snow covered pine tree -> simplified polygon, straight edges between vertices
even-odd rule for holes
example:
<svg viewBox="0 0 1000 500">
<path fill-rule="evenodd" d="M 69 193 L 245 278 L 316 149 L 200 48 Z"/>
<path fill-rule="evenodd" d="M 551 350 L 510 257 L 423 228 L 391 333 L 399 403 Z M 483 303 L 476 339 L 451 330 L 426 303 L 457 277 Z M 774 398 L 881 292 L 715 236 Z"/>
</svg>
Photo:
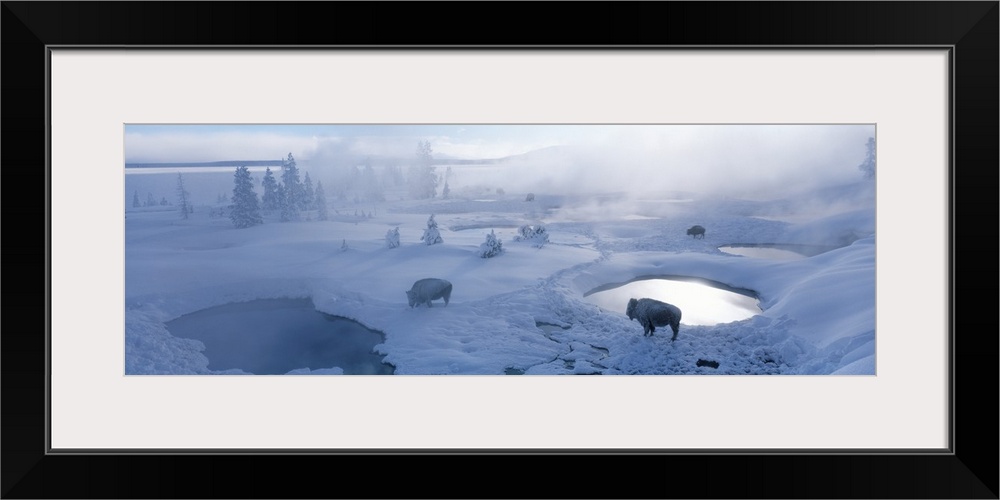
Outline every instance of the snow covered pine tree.
<svg viewBox="0 0 1000 500">
<path fill-rule="evenodd" d="M 513 240 L 518 241 L 524 241 L 532 243 L 533 246 L 540 248 L 550 239 L 544 225 L 538 224 L 540 225 L 524 225 L 518 228 L 518 233 Z"/>
<path fill-rule="evenodd" d="M 290 152 L 287 158 L 283 163 L 282 183 L 283 185 L 283 196 L 280 201 L 281 215 L 281 221 L 292 221 L 299 220 L 301 204 L 304 197 L 304 188 L 299 177 L 299 172 L 294 159 Z"/>
<path fill-rule="evenodd" d="M 325 193 L 321 181 L 317 181 L 317 183 L 314 195 L 314 206 L 317 211 L 318 216 L 318 220 L 324 221 L 328 219 L 328 215 L 326 206 Z"/>
<path fill-rule="evenodd" d="M 263 210 L 268 211 L 275 210 L 279 208 L 277 192 L 277 182 L 269 166 L 267 168 L 262 181 L 263 193 L 262 198 Z"/>
<path fill-rule="evenodd" d="M 486 241 L 480 245 L 479 252 L 480 257 L 485 258 L 490 258 L 503 253 L 502 241 L 496 237 L 494 230 L 490 230 L 492 232 L 486 235 Z"/>
<path fill-rule="evenodd" d="M 397 227 L 387 231 L 385 238 L 387 248 L 395 248 L 400 246 L 399 228 Z"/>
<path fill-rule="evenodd" d="M 876 161 L 876 145 L 874 137 L 869 137 L 866 143 L 866 154 L 865 159 L 862 163 L 858 165 L 858 169 L 862 171 L 865 179 L 874 179 L 875 175 Z"/>
<path fill-rule="evenodd" d="M 245 228 L 264 223 L 260 212 L 260 207 L 257 195 L 253 187 L 253 183 L 248 169 L 245 165 L 236 169 L 234 176 L 234 185 L 232 203 L 230 206 L 230 218 L 236 228 Z"/>
<path fill-rule="evenodd" d="M 423 241 L 428 245 L 443 243 L 443 240 L 438 229 L 438 223 L 434 220 L 434 216 L 432 213 L 427 222 L 427 227 L 421 237 L 421 241 Z"/>
</svg>

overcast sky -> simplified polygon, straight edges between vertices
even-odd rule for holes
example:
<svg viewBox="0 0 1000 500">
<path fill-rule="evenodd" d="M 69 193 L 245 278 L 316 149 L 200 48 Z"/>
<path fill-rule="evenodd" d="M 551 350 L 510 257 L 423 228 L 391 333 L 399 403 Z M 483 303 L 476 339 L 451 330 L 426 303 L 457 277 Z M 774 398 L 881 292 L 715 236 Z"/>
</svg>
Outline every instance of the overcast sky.
<svg viewBox="0 0 1000 500">
<path fill-rule="evenodd" d="M 500 125 L 125 125 L 126 162 L 172 162 L 270 159 L 286 156 L 289 151 L 297 158 L 309 159 L 318 155 L 325 149 L 340 149 L 361 156 L 369 155 L 410 157 L 415 153 L 417 140 L 429 140 L 436 155 L 458 158 L 495 158 L 523 153 L 548 146 L 586 141 L 588 137 L 599 137 L 608 134 L 609 127 L 552 125 L 534 126 Z"/>
<path fill-rule="evenodd" d="M 875 125 L 462 125 L 125 125 L 125 159 L 127 163 L 279 159 L 291 152 L 296 159 L 312 163 L 313 168 L 364 156 L 414 157 L 418 140 L 430 141 L 435 158 L 489 159 L 526 153 L 551 146 L 572 146 L 570 154 L 546 158 L 546 174 L 551 178 L 567 175 L 581 182 L 588 181 L 597 184 L 625 176 L 631 180 L 638 176 L 653 179 L 669 171 L 678 188 L 695 189 L 708 188 L 710 184 L 746 185 L 760 184 L 843 182 L 858 177 L 857 165 L 864 160 L 867 137 L 875 137 Z"/>
</svg>

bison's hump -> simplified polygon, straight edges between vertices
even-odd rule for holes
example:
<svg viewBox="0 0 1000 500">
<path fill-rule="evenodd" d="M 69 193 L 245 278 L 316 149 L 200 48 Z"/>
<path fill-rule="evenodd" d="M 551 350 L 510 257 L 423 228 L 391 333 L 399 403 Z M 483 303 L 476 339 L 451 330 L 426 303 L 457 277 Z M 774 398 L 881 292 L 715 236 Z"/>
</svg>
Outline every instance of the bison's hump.
<svg viewBox="0 0 1000 500">
<path fill-rule="evenodd" d="M 452 284 L 446 280 L 441 279 L 437 278 L 424 278 L 426 279 L 421 279 L 415 282 L 413 286 L 414 289 L 419 288 L 426 287 L 447 286 Z"/>
<path fill-rule="evenodd" d="M 676 306 L 653 299 L 640 299 L 635 306 L 635 315 L 644 317 L 655 318 L 661 318 L 665 316 L 680 316 L 680 310 Z"/>
</svg>

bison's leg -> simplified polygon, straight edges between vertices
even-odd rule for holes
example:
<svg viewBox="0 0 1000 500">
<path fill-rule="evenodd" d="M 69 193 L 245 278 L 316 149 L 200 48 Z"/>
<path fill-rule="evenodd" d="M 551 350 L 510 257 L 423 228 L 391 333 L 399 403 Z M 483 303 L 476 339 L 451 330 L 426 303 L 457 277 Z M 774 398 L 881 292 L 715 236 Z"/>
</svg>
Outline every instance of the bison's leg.
<svg viewBox="0 0 1000 500">
<path fill-rule="evenodd" d="M 652 321 L 648 318 L 643 320 L 644 330 L 644 336 L 652 336 L 655 331 L 655 327 Z"/>
</svg>

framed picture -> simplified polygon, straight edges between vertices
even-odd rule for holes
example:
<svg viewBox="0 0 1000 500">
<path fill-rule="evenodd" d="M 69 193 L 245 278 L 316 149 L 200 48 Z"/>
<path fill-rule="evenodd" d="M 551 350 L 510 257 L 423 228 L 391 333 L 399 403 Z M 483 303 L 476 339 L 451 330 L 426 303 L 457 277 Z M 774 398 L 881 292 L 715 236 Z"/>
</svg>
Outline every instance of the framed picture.
<svg viewBox="0 0 1000 500">
<path fill-rule="evenodd" d="M 996 336 L 962 337 L 960 325 L 987 323 L 981 311 L 955 313 L 957 272 L 968 258 L 955 221 L 987 217 L 968 188 L 997 184 L 997 2 L 724 4 L 665 2 L 665 34 L 641 41 L 631 33 L 654 29 L 649 5 L 579 5 L 579 16 L 606 19 L 611 9 L 636 23 L 628 30 L 611 25 L 617 47 L 565 27 L 571 43 L 521 45 L 474 36 L 451 46 L 421 34 L 417 47 L 394 38 L 422 31 L 403 21 L 438 12 L 482 11 L 470 3 L 437 7 L 326 4 L 337 16 L 318 16 L 318 4 L 109 4 L 4 2 L 5 65 L 25 83 L 5 86 L 9 103 L 44 95 L 33 107 L 4 106 L 6 140 L 4 165 L 26 164 L 46 185 L 44 309 L 38 335 L 5 335 L 5 453 L 3 496 L 300 496 L 299 486 L 265 478 L 241 483 L 246 454 L 269 464 L 329 463 L 381 484 L 388 475 L 362 466 L 376 457 L 406 467 L 421 454 L 477 466 L 475 455 L 547 466 L 541 458 L 625 460 L 653 478 L 637 486 L 581 484 L 580 496 L 667 496 L 677 494 L 661 470 L 676 467 L 691 480 L 682 497 L 853 497 L 914 496 L 997 498 L 996 439 L 968 416 L 996 417 L 996 401 L 970 394 L 960 380 L 993 379 Z M 697 305 L 638 290 L 599 303 L 600 294 L 649 277 L 709 285 L 752 298 L 745 317 L 701 319 Z M 299 324 L 284 310 L 298 308 L 355 323 L 364 356 L 344 360 L 311 356 L 336 349 L 311 337 L 268 344 L 267 324 Z M 368 19 L 384 38 L 345 29 L 332 36 L 323 20 Z M 796 261 L 730 254 L 766 246 L 797 250 Z M 378 496 L 412 497 L 421 486 L 400 484 Z M 75 477 L 82 464 L 91 472 L 86 485 L 42 478 Z M 187 477 L 209 465 L 213 490 Z M 487 495 L 524 496 L 510 483 Z M 173 473 L 149 470 L 153 460 L 170 461 Z M 719 19 L 695 34 L 690 19 Z M 504 467 L 471 476 L 494 482 Z M 518 20 L 525 12 L 510 7 L 499 18 Z M 718 485 L 719 471 L 740 479 Z"/>
</svg>

